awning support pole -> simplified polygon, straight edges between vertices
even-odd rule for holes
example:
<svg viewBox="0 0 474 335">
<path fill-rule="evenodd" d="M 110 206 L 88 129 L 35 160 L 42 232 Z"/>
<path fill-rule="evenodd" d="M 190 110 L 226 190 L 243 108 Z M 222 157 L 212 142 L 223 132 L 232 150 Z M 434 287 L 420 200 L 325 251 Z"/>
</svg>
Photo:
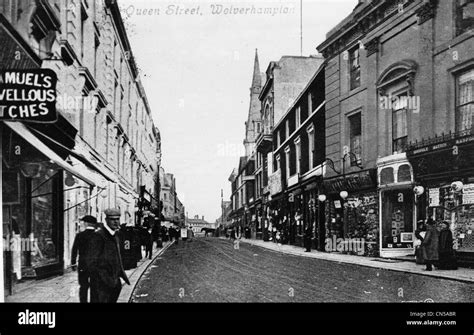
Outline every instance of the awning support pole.
<svg viewBox="0 0 474 335">
<path fill-rule="evenodd" d="M 4 302 L 5 298 L 4 291 L 4 253 L 3 230 L 3 199 L 2 195 L 3 185 L 3 168 L 2 170 L 3 162 L 3 151 L 2 153 L 3 146 L 2 142 L 3 136 L 3 122 L 0 122 L 0 205 L 1 203 L 0 210 L 0 216 L 2 219 L 2 224 L 0 224 L 0 237 L 1 235 L 0 242 L 0 302 Z"/>
</svg>

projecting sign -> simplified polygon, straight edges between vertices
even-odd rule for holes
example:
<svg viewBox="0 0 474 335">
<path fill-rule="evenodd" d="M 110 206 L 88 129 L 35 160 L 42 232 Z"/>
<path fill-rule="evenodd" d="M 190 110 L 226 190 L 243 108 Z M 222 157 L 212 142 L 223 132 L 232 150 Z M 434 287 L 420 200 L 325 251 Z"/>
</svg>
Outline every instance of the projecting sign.
<svg viewBox="0 0 474 335">
<path fill-rule="evenodd" d="M 0 120 L 45 123 L 55 122 L 57 120 L 56 103 L 56 99 L 57 95 L 56 90 L 57 76 L 55 72 L 49 69 L 31 69 L 29 70 L 0 70 Z"/>
</svg>

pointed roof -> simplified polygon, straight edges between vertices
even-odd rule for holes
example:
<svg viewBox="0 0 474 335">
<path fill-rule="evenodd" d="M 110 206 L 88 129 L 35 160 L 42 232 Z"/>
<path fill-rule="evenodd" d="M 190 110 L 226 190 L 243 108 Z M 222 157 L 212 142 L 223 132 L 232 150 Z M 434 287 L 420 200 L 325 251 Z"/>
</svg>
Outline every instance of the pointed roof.
<svg viewBox="0 0 474 335">
<path fill-rule="evenodd" d="M 252 83 L 252 87 L 261 87 L 262 83 L 262 79 L 261 79 L 259 63 L 258 55 L 258 51 L 259 50 L 255 49 L 255 54 L 254 67 Z"/>
</svg>

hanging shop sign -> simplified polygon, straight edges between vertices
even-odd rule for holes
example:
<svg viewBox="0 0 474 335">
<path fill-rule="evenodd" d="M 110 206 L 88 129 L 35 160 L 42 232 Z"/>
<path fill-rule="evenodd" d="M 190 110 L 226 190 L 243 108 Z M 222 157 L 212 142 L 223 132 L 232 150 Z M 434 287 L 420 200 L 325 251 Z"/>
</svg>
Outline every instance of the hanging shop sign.
<svg viewBox="0 0 474 335">
<path fill-rule="evenodd" d="M 57 95 L 56 91 L 57 77 L 56 73 L 49 69 L 32 69 L 28 70 L 0 70 L 0 120 L 45 123 L 51 123 L 57 121 L 56 101 Z"/>
<path fill-rule="evenodd" d="M 276 171 L 276 172 L 269 176 L 269 180 L 270 192 L 272 196 L 281 192 L 282 190 L 281 171 L 281 170 Z"/>
</svg>

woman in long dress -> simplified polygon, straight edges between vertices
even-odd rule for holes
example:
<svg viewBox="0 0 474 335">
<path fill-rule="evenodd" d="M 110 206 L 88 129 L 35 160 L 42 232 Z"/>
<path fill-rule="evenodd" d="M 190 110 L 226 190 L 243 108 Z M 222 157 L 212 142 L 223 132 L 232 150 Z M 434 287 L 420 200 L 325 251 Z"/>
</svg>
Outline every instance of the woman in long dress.
<svg viewBox="0 0 474 335">
<path fill-rule="evenodd" d="M 453 239 L 451 230 L 449 228 L 448 222 L 444 221 L 443 220 L 441 230 L 439 236 L 439 256 L 438 269 L 453 270 L 457 269 L 457 262 L 455 252 L 453 249 Z"/>
</svg>

